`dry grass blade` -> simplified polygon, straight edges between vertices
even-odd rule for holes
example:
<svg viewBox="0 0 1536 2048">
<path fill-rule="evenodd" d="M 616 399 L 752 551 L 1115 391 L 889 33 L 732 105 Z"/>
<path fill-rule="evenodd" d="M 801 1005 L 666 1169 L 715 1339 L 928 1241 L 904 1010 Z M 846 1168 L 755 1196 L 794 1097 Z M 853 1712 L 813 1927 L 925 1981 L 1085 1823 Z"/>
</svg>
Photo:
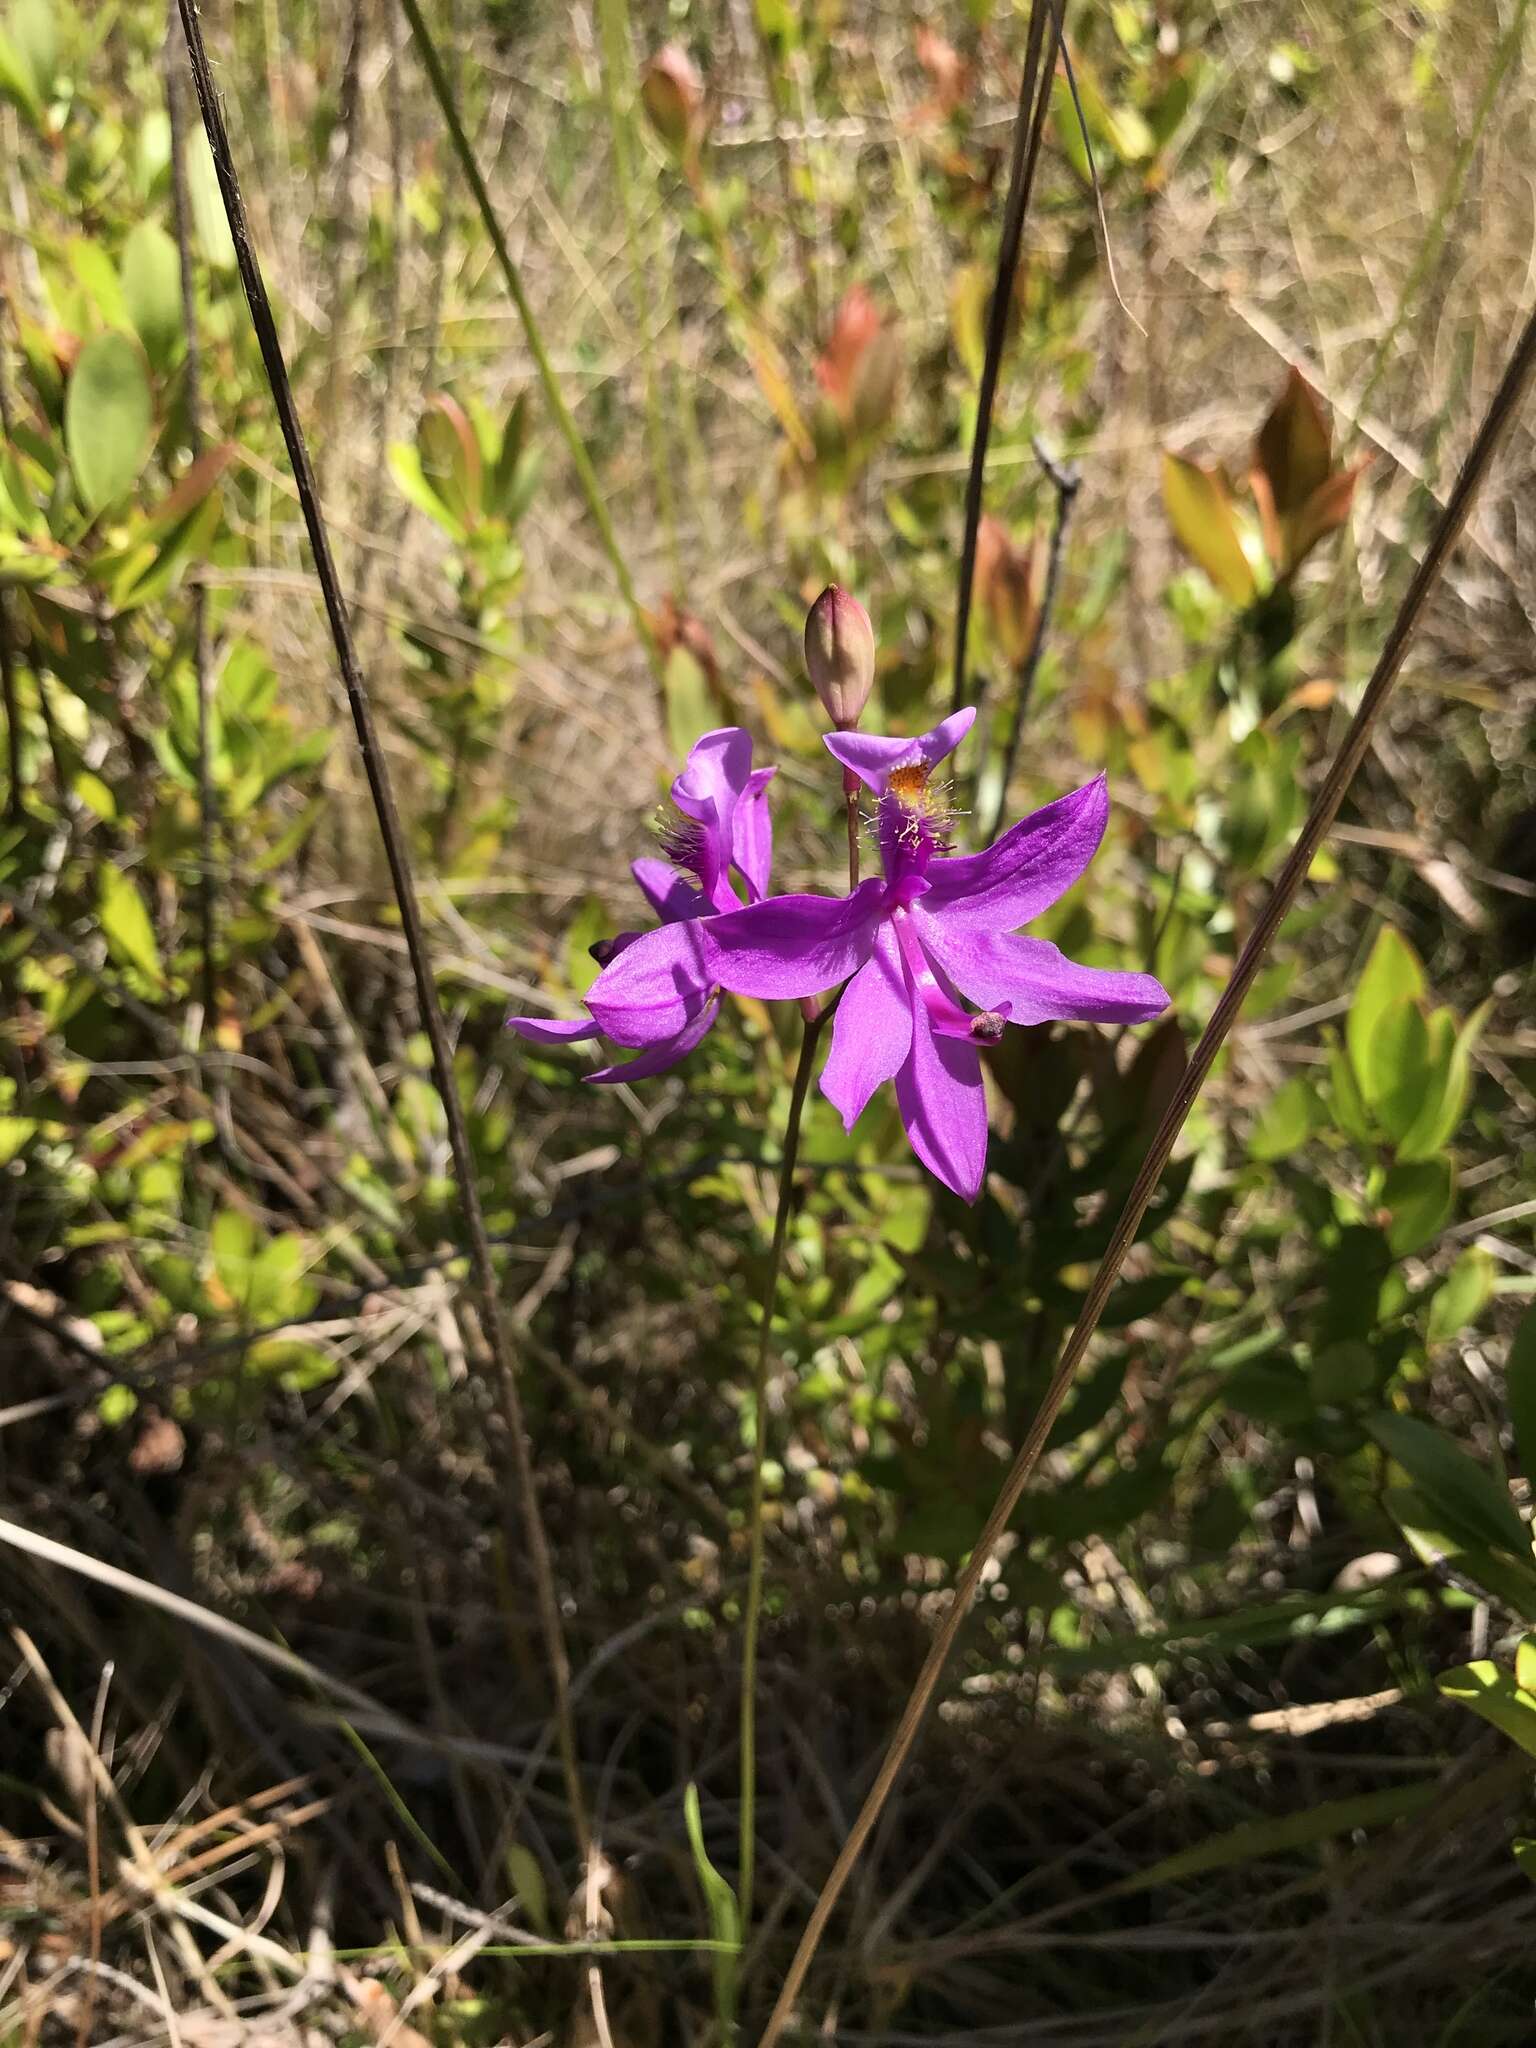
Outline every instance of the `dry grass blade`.
<svg viewBox="0 0 1536 2048">
<path fill-rule="evenodd" d="M 511 1444 L 528 1556 L 553 1694 L 557 1737 L 573 1825 L 583 1855 L 589 1839 L 569 1698 L 569 1670 L 549 1544 L 540 1513 L 529 1439 L 476 1180 L 476 1166 L 454 1072 L 452 1052 L 436 989 L 410 860 L 320 505 L 307 446 L 249 225 L 194 0 L 179 0 L 194 82 L 244 289 L 302 506 L 330 630 L 384 847 L 447 1127 L 481 1313 L 496 1369 L 499 1395 Z"/>
<path fill-rule="evenodd" d="M 1369 748 L 1374 727 L 1399 675 L 1410 642 L 1507 430 L 1517 413 L 1536 364 L 1536 316 L 1533 311 L 1524 326 L 1437 526 L 1392 624 L 1354 718 L 1153 1137 L 1044 1398 L 965 1566 L 872 1787 L 819 1895 L 759 2045 L 770 2048 L 781 2036 L 836 1904 L 911 1753 L 985 1569 L 1022 1496 L 1115 1286 L 1119 1271 L 1192 1108 Z"/>
</svg>

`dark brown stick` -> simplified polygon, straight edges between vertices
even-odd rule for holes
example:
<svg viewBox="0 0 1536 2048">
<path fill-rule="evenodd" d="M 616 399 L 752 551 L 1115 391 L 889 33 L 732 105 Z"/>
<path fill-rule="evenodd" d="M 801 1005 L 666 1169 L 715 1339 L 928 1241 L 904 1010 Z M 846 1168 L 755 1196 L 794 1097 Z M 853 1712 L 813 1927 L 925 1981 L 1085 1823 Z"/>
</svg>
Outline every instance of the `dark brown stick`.
<svg viewBox="0 0 1536 2048">
<path fill-rule="evenodd" d="M 990 308 L 966 496 L 966 521 L 959 576 L 951 710 L 959 709 L 965 701 L 967 645 L 984 482 L 984 470 L 994 404 L 1013 297 L 1026 215 L 1032 190 L 1061 32 L 1059 20 L 1047 0 L 1032 0 L 1005 209 Z M 1049 15 L 1052 42 L 1043 67 L 1041 59 Z"/>
<path fill-rule="evenodd" d="M 194 0 L 178 0 L 196 92 L 236 253 L 240 274 L 297 487 L 335 651 L 386 856 L 447 1126 L 481 1317 L 496 1369 L 499 1395 L 512 1448 L 516 1485 L 552 1688 L 555 1726 L 572 1820 L 583 1862 L 591 1843 L 570 1703 L 570 1680 L 549 1541 L 543 1525 L 514 1358 L 500 1300 L 469 1139 L 404 836 L 317 493 L 311 461 L 256 253 Z"/>
<path fill-rule="evenodd" d="M 759 2045 L 772 2048 L 783 2032 L 833 1911 L 917 1740 L 985 1569 L 1025 1490 L 1118 1278 L 1119 1270 L 1172 1153 L 1176 1141 L 1371 743 L 1373 728 L 1396 680 L 1410 641 L 1536 366 L 1536 318 L 1533 312 L 1518 341 L 1429 545 L 1397 612 L 1358 710 L 1151 1142 L 1043 1400 L 972 1551 L 869 1793 L 821 1890 Z"/>
<path fill-rule="evenodd" d="M 190 581 L 194 674 L 197 693 L 196 763 L 199 815 L 199 876 L 198 903 L 202 1013 L 201 1037 L 206 1037 L 216 1024 L 216 872 L 217 802 L 211 767 L 212 666 L 207 613 L 207 590 L 195 569 Z M 196 462 L 204 442 L 200 344 L 197 320 L 190 203 L 186 174 L 181 72 L 184 42 L 175 0 L 171 0 L 165 48 L 165 91 L 170 134 L 170 163 L 174 229 L 178 253 L 185 348 L 184 385 L 190 454 Z"/>
</svg>

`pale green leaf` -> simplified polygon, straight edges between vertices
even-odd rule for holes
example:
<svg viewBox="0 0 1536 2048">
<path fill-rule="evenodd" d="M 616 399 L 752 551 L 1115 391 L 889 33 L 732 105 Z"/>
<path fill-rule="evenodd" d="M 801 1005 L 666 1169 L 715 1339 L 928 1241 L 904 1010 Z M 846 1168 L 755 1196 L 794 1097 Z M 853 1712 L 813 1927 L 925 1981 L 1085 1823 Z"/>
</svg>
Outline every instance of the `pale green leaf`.
<svg viewBox="0 0 1536 2048">
<path fill-rule="evenodd" d="M 1443 1695 L 1469 1708 L 1531 1755 L 1536 1757 L 1536 1698 L 1518 1686 L 1514 1678 L 1486 1658 L 1443 1673 L 1436 1682 Z"/>
<path fill-rule="evenodd" d="M 175 244 L 157 222 L 145 219 L 135 226 L 124 244 L 121 261 L 121 287 L 127 313 L 152 363 L 161 368 L 172 359 L 181 338 L 183 319 L 180 258 Z"/>
<path fill-rule="evenodd" d="M 65 400 L 65 442 L 80 501 L 93 517 L 122 500 L 136 483 L 148 454 L 153 423 L 153 405 L 144 354 L 138 342 L 122 332 L 108 331 L 94 337 L 83 347 L 71 373 Z"/>
<path fill-rule="evenodd" d="M 1379 1023 L 1387 1011 L 1403 1001 L 1417 1002 L 1426 991 L 1422 969 L 1412 948 L 1396 929 L 1388 924 L 1379 933 L 1355 991 L 1346 1024 L 1346 1040 L 1354 1073 L 1366 1102 L 1375 1103 L 1386 1091 L 1377 1081 L 1371 1059 L 1371 1046 Z"/>
<path fill-rule="evenodd" d="M 132 879 L 111 861 L 103 861 L 99 868 L 99 914 L 101 930 L 114 961 L 136 970 L 152 982 L 162 986 L 165 978 L 150 916 Z"/>
</svg>

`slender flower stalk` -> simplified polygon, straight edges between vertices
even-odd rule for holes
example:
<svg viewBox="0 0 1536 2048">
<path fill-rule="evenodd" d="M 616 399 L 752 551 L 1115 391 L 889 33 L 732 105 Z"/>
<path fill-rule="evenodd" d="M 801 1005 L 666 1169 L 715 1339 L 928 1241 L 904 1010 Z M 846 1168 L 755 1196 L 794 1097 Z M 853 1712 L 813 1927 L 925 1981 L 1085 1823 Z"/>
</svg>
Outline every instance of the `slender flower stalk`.
<svg viewBox="0 0 1536 2048">
<path fill-rule="evenodd" d="M 740 1716 L 740 1832 L 738 1904 L 743 1934 L 750 1927 L 755 1872 L 756 1678 L 763 1592 L 766 1443 L 766 1392 L 772 1325 L 787 1233 L 802 1120 L 821 1032 L 831 1012 L 830 1006 L 805 1020 L 786 1124 L 769 1261 L 761 1301 L 761 1323 L 753 1377 L 754 1445 L 752 1489 L 749 1511 L 749 1572 L 743 1636 Z"/>
<path fill-rule="evenodd" d="M 806 1012 L 787 1120 L 753 1385 L 754 1457 L 749 1522 L 749 1578 L 744 1621 L 739 1744 L 741 1778 L 738 1904 L 743 1934 L 750 1926 L 755 1871 L 756 1676 L 763 1590 L 767 1364 L 803 1115 L 821 1034 L 833 1013 L 835 1001 Z M 867 612 L 835 586 L 830 586 L 808 615 L 805 636 L 807 666 L 820 696 L 840 728 L 855 726 L 873 685 L 874 639 Z M 845 768 L 850 892 L 859 885 L 859 780 Z M 836 649 L 850 687 L 833 710 L 830 670 L 840 665 L 830 657 Z"/>
</svg>

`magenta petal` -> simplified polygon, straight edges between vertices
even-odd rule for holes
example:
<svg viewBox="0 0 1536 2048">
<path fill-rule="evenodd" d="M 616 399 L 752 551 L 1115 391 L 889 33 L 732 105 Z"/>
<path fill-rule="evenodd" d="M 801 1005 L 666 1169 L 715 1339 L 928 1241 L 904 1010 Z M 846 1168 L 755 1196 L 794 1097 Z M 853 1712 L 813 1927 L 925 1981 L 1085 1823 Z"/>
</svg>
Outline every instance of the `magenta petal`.
<svg viewBox="0 0 1536 2048">
<path fill-rule="evenodd" d="M 735 811 L 733 825 L 733 854 L 736 867 L 747 882 L 750 902 L 759 900 L 767 893 L 772 861 L 772 829 L 765 788 L 778 770 L 770 767 L 752 772 Z"/>
<path fill-rule="evenodd" d="M 926 871 L 931 887 L 925 908 L 949 921 L 992 932 L 1010 931 L 1031 920 L 1065 893 L 1088 866 L 1102 839 L 1108 815 L 1107 787 L 1103 777 L 1059 799 L 1014 826 L 990 848 L 976 855 L 935 859 Z"/>
<path fill-rule="evenodd" d="M 567 1021 L 538 1017 L 516 1016 L 506 1018 L 506 1027 L 531 1042 L 557 1044 L 573 1043 L 597 1037 L 599 1033 L 598 1028 L 591 1018 Z"/>
<path fill-rule="evenodd" d="M 700 936 L 709 920 L 695 920 L 662 926 L 639 937 L 604 969 L 587 993 L 586 1003 L 604 1034 L 623 1046 L 650 1046 L 679 1032 L 696 1017 L 709 995 L 712 978 L 706 966 Z"/>
<path fill-rule="evenodd" d="M 1048 942 L 1032 938 L 982 933 L 958 923 L 951 912 L 939 919 L 927 913 L 929 898 L 911 912 L 925 947 L 965 997 L 987 1012 L 1007 1009 L 1010 1021 L 1021 1026 L 1068 1018 L 1104 1022 L 1141 1022 L 1160 1015 L 1168 1006 L 1168 995 L 1151 975 L 1099 969 L 1074 963 Z"/>
<path fill-rule="evenodd" d="M 679 922 L 705 914 L 707 906 L 703 897 L 669 862 L 655 857 L 645 857 L 631 862 L 631 872 L 636 884 L 656 914 L 666 923 Z"/>
<path fill-rule="evenodd" d="M 897 768 L 918 763 L 930 769 L 955 749 L 968 732 L 976 716 L 975 707 L 967 707 L 950 715 L 930 732 L 915 738 L 897 738 L 853 732 L 824 735 L 824 745 L 841 764 L 850 769 L 876 794 L 883 796 L 890 773 Z"/>
<path fill-rule="evenodd" d="M 698 828 L 696 848 L 686 863 L 697 872 L 704 894 L 714 910 L 727 910 L 738 901 L 727 879 L 734 855 L 736 809 L 751 780 L 751 738 L 743 729 L 733 726 L 705 733 L 691 748 L 683 771 L 672 783 L 672 799 L 680 814 Z"/>
<path fill-rule="evenodd" d="M 667 1070 L 695 1048 L 707 1034 L 718 1016 L 719 997 L 712 997 L 698 1014 L 679 1032 L 650 1046 L 630 1061 L 616 1063 L 595 1071 L 585 1077 L 589 1083 L 608 1084 L 646 1079 Z"/>
<path fill-rule="evenodd" d="M 911 1000 L 903 978 L 900 957 L 888 924 L 882 924 L 876 936 L 873 955 L 848 984 L 834 1014 L 831 1050 L 820 1080 L 821 1091 L 840 1113 L 846 1130 L 850 1132 L 876 1088 L 896 1075 L 908 1056 L 912 1034 Z"/>
<path fill-rule="evenodd" d="M 988 1130 L 980 1056 L 974 1045 L 951 1037 L 933 1036 L 922 1004 L 912 1002 L 912 1041 L 908 1057 L 896 1079 L 897 1100 L 910 1142 L 921 1163 L 966 1202 L 976 1201 L 985 1172 Z"/>
<path fill-rule="evenodd" d="M 792 999 L 821 992 L 848 978 L 869 958 L 887 885 L 874 877 L 844 899 L 805 895 L 780 896 L 701 922 L 710 979 L 735 992 L 764 999 Z"/>
</svg>

